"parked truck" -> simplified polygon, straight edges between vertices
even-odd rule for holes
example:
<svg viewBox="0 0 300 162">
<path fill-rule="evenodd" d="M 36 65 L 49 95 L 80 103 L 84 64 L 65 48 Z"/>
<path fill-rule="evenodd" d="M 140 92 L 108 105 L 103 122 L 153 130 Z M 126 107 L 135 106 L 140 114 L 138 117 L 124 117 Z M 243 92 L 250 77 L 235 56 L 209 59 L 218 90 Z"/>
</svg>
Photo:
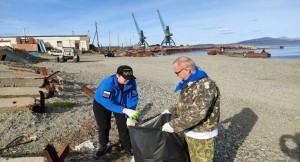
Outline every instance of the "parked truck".
<svg viewBox="0 0 300 162">
<path fill-rule="evenodd" d="M 79 62 L 80 60 L 78 53 L 75 49 L 76 48 L 70 47 L 63 47 L 62 49 L 62 53 L 59 57 L 59 62 L 66 62 L 70 59 L 71 59 L 75 62 Z"/>
</svg>

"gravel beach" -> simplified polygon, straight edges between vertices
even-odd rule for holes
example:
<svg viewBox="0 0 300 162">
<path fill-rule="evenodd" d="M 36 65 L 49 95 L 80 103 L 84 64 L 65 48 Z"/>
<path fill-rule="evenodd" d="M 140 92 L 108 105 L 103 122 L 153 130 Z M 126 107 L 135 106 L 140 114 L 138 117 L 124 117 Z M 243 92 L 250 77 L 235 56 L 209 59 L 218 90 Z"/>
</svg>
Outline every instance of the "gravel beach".
<svg viewBox="0 0 300 162">
<path fill-rule="evenodd" d="M 50 143 L 59 149 L 64 142 L 70 144 L 71 152 L 65 161 L 126 161 L 125 155 L 119 154 L 117 131 L 113 121 L 111 133 L 111 143 L 113 150 L 107 156 L 95 159 L 94 155 L 98 147 L 98 142 L 97 130 L 92 109 L 92 99 L 82 92 L 80 89 L 83 84 L 94 91 L 102 79 L 116 72 L 117 67 L 125 64 L 132 67 L 136 78 L 140 98 L 138 109 L 142 111 L 142 118 L 150 117 L 168 108 L 175 102 L 178 95 L 173 92 L 176 85 L 180 80 L 173 72 L 172 63 L 179 55 L 151 57 L 111 57 L 107 58 L 102 55 L 81 56 L 81 62 L 77 63 L 70 61 L 63 63 L 45 62 L 34 64 L 21 64 L 6 62 L 0 62 L 0 69 L 7 68 L 12 66 L 32 68 L 39 67 L 46 67 L 48 71 L 61 71 L 61 75 L 67 82 L 64 89 L 51 98 L 46 100 L 47 113 L 43 114 L 33 113 L 29 111 L 8 112 L 0 114 L 0 148 L 5 146 L 11 141 L 24 133 L 34 133 L 37 137 L 36 141 L 0 152 L 1 157 L 18 156 L 33 156 L 40 155 L 46 145 Z M 190 56 L 211 78 L 217 82 L 221 92 L 221 119 L 217 141 L 215 158 L 217 162 L 272 162 L 276 161 L 289 162 L 300 162 L 300 60 L 292 60 L 252 59 L 221 56 Z M 77 104 L 72 108 L 64 108 L 56 107 L 52 103 L 58 100 L 64 100 Z M 79 151 L 74 150 L 75 146 L 89 140 L 95 145 L 94 149 L 85 148 Z"/>
</svg>

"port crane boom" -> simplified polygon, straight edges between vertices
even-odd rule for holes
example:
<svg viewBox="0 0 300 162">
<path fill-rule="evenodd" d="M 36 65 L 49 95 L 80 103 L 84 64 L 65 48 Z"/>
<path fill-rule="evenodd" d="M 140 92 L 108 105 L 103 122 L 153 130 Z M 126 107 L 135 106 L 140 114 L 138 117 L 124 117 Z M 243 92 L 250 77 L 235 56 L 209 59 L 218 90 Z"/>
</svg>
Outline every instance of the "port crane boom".
<svg viewBox="0 0 300 162">
<path fill-rule="evenodd" d="M 176 46 L 176 45 L 174 41 L 171 36 L 173 36 L 173 35 L 170 31 L 169 26 L 166 26 L 160 14 L 159 10 L 157 10 L 159 17 L 163 30 L 163 31 L 165 35 L 165 37 L 161 44 L 162 47 L 165 43 L 166 46 L 172 46 L 172 45 Z"/>
<path fill-rule="evenodd" d="M 147 38 L 144 36 L 143 30 L 140 30 L 137 22 L 133 13 L 132 14 L 136 28 L 139 36 L 139 41 L 138 45 L 143 46 L 145 49 L 145 46 L 149 46 L 145 39 Z"/>
<path fill-rule="evenodd" d="M 100 48 L 98 35 L 97 24 L 97 22 L 95 22 L 95 27 L 96 29 L 95 34 L 93 39 L 92 44 L 94 44 L 95 37 L 97 40 L 97 47 Z"/>
</svg>

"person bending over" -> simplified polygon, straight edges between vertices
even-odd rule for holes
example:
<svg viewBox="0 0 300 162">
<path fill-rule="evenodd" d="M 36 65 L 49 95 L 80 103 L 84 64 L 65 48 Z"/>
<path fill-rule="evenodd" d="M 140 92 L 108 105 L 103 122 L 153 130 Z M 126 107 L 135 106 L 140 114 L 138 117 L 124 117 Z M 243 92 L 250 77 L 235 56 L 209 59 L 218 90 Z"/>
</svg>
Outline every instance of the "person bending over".
<svg viewBox="0 0 300 162">
<path fill-rule="evenodd" d="M 139 111 L 136 111 L 136 107 L 139 101 L 136 83 L 132 68 L 126 65 L 123 65 L 118 67 L 116 74 L 110 76 L 102 80 L 99 85 L 96 91 L 94 96 L 93 109 L 96 121 L 98 128 L 98 132 L 100 148 L 95 155 L 99 157 L 103 155 L 108 152 L 109 148 L 107 145 L 109 141 L 109 131 L 111 127 L 111 114 L 113 114 L 115 118 L 119 136 L 119 141 L 121 142 L 121 146 L 123 150 L 128 155 L 126 156 L 132 155 L 130 139 L 129 132 L 127 126 L 132 126 L 135 122 L 134 118 L 139 115 Z"/>
</svg>

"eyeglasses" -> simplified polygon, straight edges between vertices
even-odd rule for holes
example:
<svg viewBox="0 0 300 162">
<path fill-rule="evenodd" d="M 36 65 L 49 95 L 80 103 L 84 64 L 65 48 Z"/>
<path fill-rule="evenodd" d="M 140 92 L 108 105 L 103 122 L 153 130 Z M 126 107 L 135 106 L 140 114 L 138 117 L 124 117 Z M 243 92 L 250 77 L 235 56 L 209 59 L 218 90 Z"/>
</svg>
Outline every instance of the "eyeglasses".
<svg viewBox="0 0 300 162">
<path fill-rule="evenodd" d="M 179 71 L 174 73 L 177 75 L 178 75 L 186 68 L 183 68 Z"/>
</svg>

